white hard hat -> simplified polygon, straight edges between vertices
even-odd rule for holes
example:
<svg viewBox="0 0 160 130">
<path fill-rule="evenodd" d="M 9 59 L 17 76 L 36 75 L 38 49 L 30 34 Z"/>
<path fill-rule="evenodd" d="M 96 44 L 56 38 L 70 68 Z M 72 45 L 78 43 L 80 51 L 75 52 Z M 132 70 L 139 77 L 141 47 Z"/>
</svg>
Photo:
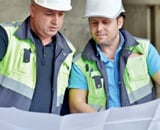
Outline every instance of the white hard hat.
<svg viewBox="0 0 160 130">
<path fill-rule="evenodd" d="M 111 18 L 115 18 L 121 14 L 119 13 L 125 12 L 125 10 L 122 3 L 122 0 L 86 0 L 86 4 L 85 13 L 84 17 L 102 17 Z"/>
<path fill-rule="evenodd" d="M 63 11 L 68 11 L 72 9 L 71 2 L 71 0 L 34 0 L 34 1 L 36 4 L 49 9 Z"/>
</svg>

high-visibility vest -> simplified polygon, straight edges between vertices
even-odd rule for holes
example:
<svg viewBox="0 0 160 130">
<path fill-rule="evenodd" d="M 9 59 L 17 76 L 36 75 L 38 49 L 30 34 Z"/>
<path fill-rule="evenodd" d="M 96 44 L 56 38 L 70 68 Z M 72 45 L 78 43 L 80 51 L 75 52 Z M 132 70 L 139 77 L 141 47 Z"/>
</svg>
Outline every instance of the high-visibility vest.
<svg viewBox="0 0 160 130">
<path fill-rule="evenodd" d="M 21 39 L 14 35 L 14 33 L 18 30 L 19 26 L 4 26 L 5 31 L 7 32 L 8 38 L 8 45 L 6 53 L 2 60 L 0 62 L 0 83 L 1 87 L 11 90 L 14 94 L 14 92 L 20 95 L 19 98 L 21 97 L 20 102 L 16 102 L 14 105 L 14 100 L 18 100 L 13 98 L 11 102 L 12 106 L 14 106 L 25 110 L 29 110 L 29 109 L 34 92 L 36 83 L 36 49 L 34 43 L 29 39 Z M 53 111 L 51 112 L 58 114 L 60 113 L 61 105 L 62 105 L 65 91 L 68 85 L 68 80 L 72 62 L 73 56 L 75 52 L 75 48 L 74 47 L 70 42 L 70 41 L 63 36 L 72 52 L 68 54 L 62 63 L 61 62 L 59 69 L 57 77 L 56 75 L 57 81 L 57 86 L 53 87 L 57 87 L 54 96 L 52 107 Z M 29 61 L 24 61 L 24 54 L 26 50 L 30 55 Z M 0 96 L 2 92 L 0 89 Z M 3 104 L 1 105 L 0 103 L 0 106 L 3 106 Z M 6 98 L 4 97 L 3 101 Z M 27 103 L 24 102 L 26 101 Z"/>
<path fill-rule="evenodd" d="M 148 53 L 149 44 L 149 40 L 143 40 L 139 39 L 139 44 L 136 46 L 130 47 L 125 49 L 132 50 L 132 53 L 140 54 L 139 56 L 131 58 L 128 58 L 128 59 L 125 70 L 123 74 L 125 85 L 127 91 L 127 95 L 131 104 L 144 97 L 151 93 L 152 89 L 153 86 L 149 75 L 147 69 L 147 65 L 146 61 Z M 95 108 L 98 111 L 104 110 L 106 109 L 107 99 L 106 89 L 104 85 L 104 78 L 101 73 L 98 69 L 96 61 L 94 61 L 88 60 L 82 57 L 80 52 L 80 54 L 76 56 L 74 62 L 80 69 L 84 75 L 87 81 L 88 89 L 88 101 L 87 99 L 88 104 Z"/>
</svg>

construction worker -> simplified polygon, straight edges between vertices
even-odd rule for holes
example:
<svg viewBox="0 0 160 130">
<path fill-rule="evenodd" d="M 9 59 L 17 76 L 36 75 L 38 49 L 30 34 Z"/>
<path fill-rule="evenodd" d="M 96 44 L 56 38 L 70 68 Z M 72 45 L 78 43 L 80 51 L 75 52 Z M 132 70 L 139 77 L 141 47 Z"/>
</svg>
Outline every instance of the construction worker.
<svg viewBox="0 0 160 130">
<path fill-rule="evenodd" d="M 160 57 L 157 51 L 153 45 L 147 39 L 143 39 L 139 38 L 135 39 L 131 34 L 122 28 L 124 21 L 124 16 L 125 10 L 121 0 L 86 0 L 85 18 L 88 18 L 90 31 L 92 38 L 88 42 L 82 53 L 79 54 L 75 57 L 73 66 L 71 71 L 71 75 L 69 83 L 70 92 L 69 93 L 69 98 L 70 110 L 72 113 L 83 112 L 94 112 L 108 109 L 114 107 L 120 107 L 133 105 L 142 103 L 150 101 L 156 98 L 155 88 L 152 83 L 152 79 L 160 85 Z"/>
<path fill-rule="evenodd" d="M 63 24 L 65 12 L 72 9 L 71 2 L 70 0 L 32 0 L 30 6 L 30 16 L 22 23 L 17 23 L 17 22 L 6 24 L 1 24 L 0 29 L 0 94 L 0 107 L 16 107 L 16 108 L 28 111 L 50 113 L 61 114 L 61 108 L 63 101 L 65 89 L 67 88 L 68 84 L 68 79 L 71 67 L 72 62 L 72 58 L 75 52 L 75 50 L 73 46 L 68 39 L 59 32 Z"/>
</svg>

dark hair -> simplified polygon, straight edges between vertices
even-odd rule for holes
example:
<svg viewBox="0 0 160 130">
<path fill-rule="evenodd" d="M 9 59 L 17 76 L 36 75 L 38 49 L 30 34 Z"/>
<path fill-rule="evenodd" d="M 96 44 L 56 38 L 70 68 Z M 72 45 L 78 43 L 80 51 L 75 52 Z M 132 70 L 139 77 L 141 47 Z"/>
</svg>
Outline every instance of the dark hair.
<svg viewBox="0 0 160 130">
<path fill-rule="evenodd" d="M 121 17 L 122 17 L 124 22 L 125 17 L 125 13 L 123 11 L 122 14 L 121 12 L 117 18 L 117 20 Z M 120 27 L 123 28 L 123 27 L 124 26 Z M 124 24 L 123 23 L 123 25 L 124 25 Z"/>
<path fill-rule="evenodd" d="M 116 18 L 123 17 L 125 20 L 125 16 L 126 17 L 124 12 L 120 13 L 120 15 Z"/>
</svg>

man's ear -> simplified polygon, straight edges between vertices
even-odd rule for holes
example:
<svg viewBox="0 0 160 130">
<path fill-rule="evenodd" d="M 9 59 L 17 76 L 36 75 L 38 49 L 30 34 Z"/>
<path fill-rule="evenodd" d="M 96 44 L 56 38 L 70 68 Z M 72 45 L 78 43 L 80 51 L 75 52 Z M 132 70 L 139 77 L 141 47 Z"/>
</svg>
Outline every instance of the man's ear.
<svg viewBox="0 0 160 130">
<path fill-rule="evenodd" d="M 123 26 L 124 22 L 124 18 L 121 16 L 119 17 L 118 18 L 118 26 L 120 30 Z"/>
<path fill-rule="evenodd" d="M 35 9 L 35 5 L 33 4 L 31 4 L 30 7 L 30 14 L 31 16 L 35 13 L 33 13 Z"/>
</svg>

